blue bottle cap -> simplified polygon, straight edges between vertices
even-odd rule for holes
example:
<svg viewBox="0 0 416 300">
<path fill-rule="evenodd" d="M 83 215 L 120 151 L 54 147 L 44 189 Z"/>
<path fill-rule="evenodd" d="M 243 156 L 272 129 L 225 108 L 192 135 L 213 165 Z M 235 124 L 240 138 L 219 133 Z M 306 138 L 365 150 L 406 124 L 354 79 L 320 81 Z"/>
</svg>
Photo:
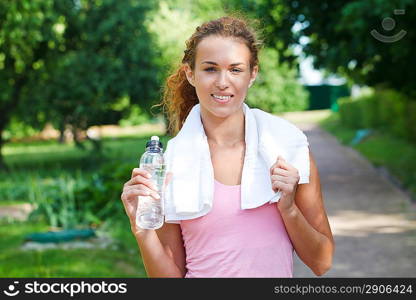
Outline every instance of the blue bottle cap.
<svg viewBox="0 0 416 300">
<path fill-rule="evenodd" d="M 160 141 L 158 136 L 152 136 L 150 140 L 146 144 L 146 148 L 150 147 L 151 148 L 157 147 L 161 149 L 163 149 L 163 145 Z"/>
</svg>

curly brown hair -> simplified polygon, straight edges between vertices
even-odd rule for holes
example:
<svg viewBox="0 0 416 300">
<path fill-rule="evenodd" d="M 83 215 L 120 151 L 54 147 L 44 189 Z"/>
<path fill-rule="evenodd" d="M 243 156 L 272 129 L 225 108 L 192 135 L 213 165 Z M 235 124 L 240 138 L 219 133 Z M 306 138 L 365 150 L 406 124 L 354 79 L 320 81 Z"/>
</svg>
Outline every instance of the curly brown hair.
<svg viewBox="0 0 416 300">
<path fill-rule="evenodd" d="M 250 62 L 250 71 L 254 66 L 258 66 L 258 54 L 262 44 L 258 38 L 258 34 L 248 19 L 241 16 L 225 16 L 220 18 L 206 22 L 196 28 L 195 32 L 192 35 L 186 42 L 186 49 L 183 56 L 182 63 L 173 74 L 167 77 L 163 92 L 163 97 L 161 103 L 155 106 L 162 106 L 168 117 L 168 134 L 172 136 L 176 135 L 182 127 L 186 118 L 193 106 L 199 103 L 195 89 L 188 81 L 185 74 L 184 65 L 187 64 L 194 70 L 195 64 L 196 50 L 199 43 L 205 38 L 212 35 L 224 37 L 233 37 L 239 39 L 247 46 L 251 53 Z"/>
</svg>

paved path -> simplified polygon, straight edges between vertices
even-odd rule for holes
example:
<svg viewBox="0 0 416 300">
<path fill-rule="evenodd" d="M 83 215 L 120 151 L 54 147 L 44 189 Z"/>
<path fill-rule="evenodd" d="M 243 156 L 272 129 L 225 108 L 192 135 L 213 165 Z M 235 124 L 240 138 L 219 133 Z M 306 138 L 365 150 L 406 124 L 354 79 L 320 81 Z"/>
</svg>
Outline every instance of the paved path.
<svg viewBox="0 0 416 300">
<path fill-rule="evenodd" d="M 405 194 L 377 172 L 361 155 L 351 148 L 343 146 L 333 137 L 316 126 L 298 124 L 308 137 L 313 153 L 318 165 L 325 204 L 336 245 L 332 269 L 323 276 L 328 277 L 416 277 L 416 207 Z M 308 267 L 295 255 L 294 277 L 315 277 Z"/>
<path fill-rule="evenodd" d="M 0 205 L 0 219 L 4 219 L 17 220 L 23 221 L 26 220 L 31 211 L 34 209 L 33 205 L 32 205 L 28 203 L 21 203 L 23 204 L 5 205 Z"/>
</svg>

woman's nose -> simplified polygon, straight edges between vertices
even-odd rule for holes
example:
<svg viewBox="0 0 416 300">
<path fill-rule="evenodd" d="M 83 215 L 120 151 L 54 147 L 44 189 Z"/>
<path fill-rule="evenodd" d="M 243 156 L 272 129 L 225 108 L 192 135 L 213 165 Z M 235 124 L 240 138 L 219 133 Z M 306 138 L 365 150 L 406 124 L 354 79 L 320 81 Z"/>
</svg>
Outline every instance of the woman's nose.
<svg viewBox="0 0 416 300">
<path fill-rule="evenodd" d="M 228 87 L 229 83 L 226 72 L 219 72 L 219 75 L 216 81 L 216 86 L 220 89 L 224 89 Z"/>
</svg>

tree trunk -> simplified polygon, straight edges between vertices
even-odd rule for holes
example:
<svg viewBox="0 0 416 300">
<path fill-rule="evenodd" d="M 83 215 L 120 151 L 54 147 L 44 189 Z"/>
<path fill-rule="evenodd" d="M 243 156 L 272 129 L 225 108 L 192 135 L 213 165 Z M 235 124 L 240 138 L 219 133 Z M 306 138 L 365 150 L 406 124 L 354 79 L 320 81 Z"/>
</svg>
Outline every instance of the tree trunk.
<svg viewBox="0 0 416 300">
<path fill-rule="evenodd" d="M 99 138 L 93 138 L 87 135 L 87 139 L 92 143 L 93 147 L 93 151 L 94 153 L 99 155 L 102 154 L 102 140 Z"/>
<path fill-rule="evenodd" d="M 0 170 L 8 170 L 8 168 L 4 160 L 2 149 L 6 141 L 3 138 L 3 133 L 6 128 L 8 123 L 9 123 L 11 112 L 14 107 L 11 103 L 7 103 L 9 104 L 2 106 L 4 107 L 0 107 Z"/>
<path fill-rule="evenodd" d="M 5 125 L 6 124 L 0 124 L 0 170 L 3 170 L 8 171 L 8 167 L 5 162 L 4 159 L 2 152 L 2 148 L 4 143 L 3 137 L 2 136 Z"/>
<path fill-rule="evenodd" d="M 63 123 L 61 124 L 59 130 L 60 134 L 58 139 L 58 143 L 60 144 L 64 144 L 66 142 L 65 131 L 65 122 L 61 122 Z"/>
<path fill-rule="evenodd" d="M 79 132 L 78 128 L 74 125 L 72 125 L 72 128 L 73 138 L 76 145 L 79 149 L 85 150 L 85 148 L 84 144 L 82 144 L 79 136 Z"/>
<path fill-rule="evenodd" d="M 5 142 L 2 135 L 6 127 L 10 120 L 11 116 L 13 112 L 16 108 L 20 100 L 20 94 L 22 87 L 26 84 L 27 80 L 27 76 L 23 76 L 18 78 L 15 83 L 11 95 L 10 100 L 2 105 L 0 108 L 0 169 L 8 170 L 2 154 L 2 147 Z"/>
</svg>

